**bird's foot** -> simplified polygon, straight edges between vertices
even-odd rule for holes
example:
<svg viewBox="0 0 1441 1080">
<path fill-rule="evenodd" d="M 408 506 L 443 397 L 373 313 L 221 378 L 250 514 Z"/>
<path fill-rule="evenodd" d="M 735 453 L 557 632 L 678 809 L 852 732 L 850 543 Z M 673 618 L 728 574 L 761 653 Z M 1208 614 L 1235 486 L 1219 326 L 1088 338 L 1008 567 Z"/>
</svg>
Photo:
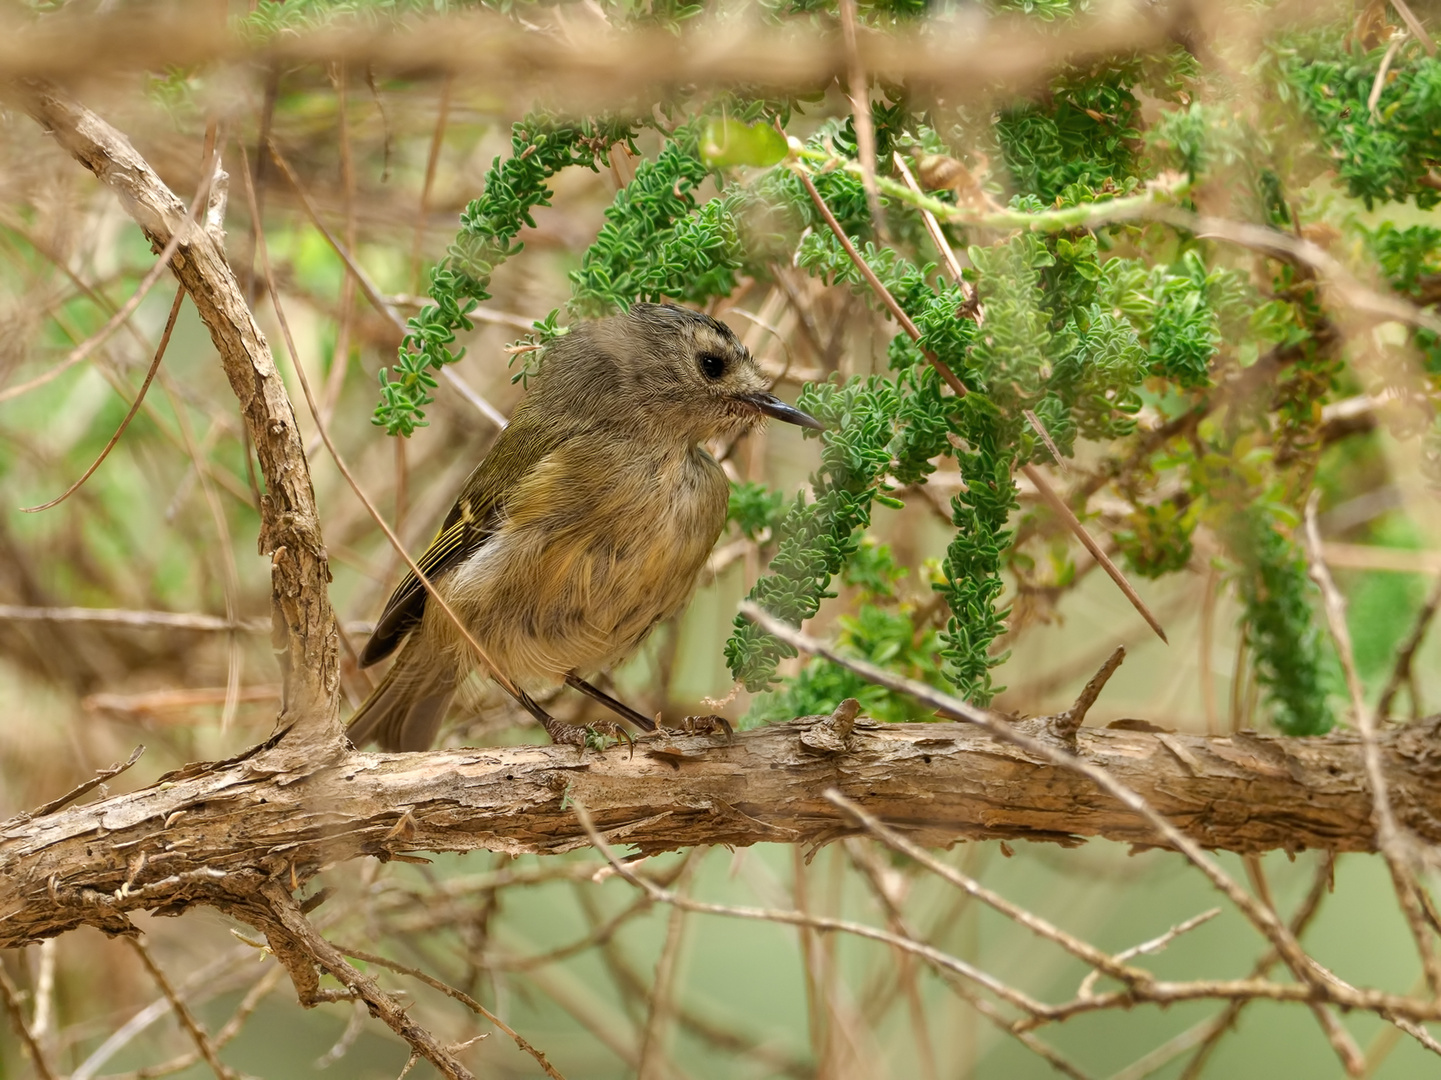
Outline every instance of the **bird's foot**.
<svg viewBox="0 0 1441 1080">
<path fill-rule="evenodd" d="M 734 739 L 734 729 L 727 719 L 719 715 L 710 714 L 697 716 L 687 716 L 682 718 L 678 727 L 665 725 L 666 730 L 674 732 L 679 731 L 689 735 L 717 735 L 724 734 L 728 741 Z"/>
<path fill-rule="evenodd" d="M 549 718 L 540 722 L 556 745 L 571 745 L 581 748 L 602 751 L 622 742 L 627 743 L 633 755 L 634 742 L 630 734 L 618 724 L 607 720 L 597 721 L 584 726 Z M 608 744 L 607 737 L 615 741 Z"/>
</svg>

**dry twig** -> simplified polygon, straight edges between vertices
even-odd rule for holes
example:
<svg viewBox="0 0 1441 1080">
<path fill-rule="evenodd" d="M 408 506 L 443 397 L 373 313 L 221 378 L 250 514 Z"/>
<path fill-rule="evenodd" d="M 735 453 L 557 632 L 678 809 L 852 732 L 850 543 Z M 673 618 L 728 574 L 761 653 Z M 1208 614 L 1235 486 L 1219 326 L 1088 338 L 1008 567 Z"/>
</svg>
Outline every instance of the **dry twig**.
<svg viewBox="0 0 1441 1080">
<path fill-rule="evenodd" d="M 1358 992 L 1308 955 L 1273 911 L 1257 901 L 1219 866 L 1205 851 L 1147 803 L 1144 799 L 1101 768 L 1021 732 L 997 717 L 917 681 L 896 676 L 869 663 L 841 655 L 774 618 L 752 602 L 744 602 L 741 611 L 764 628 L 803 653 L 822 656 L 878 684 L 910 696 L 933 707 L 953 713 L 1000 739 L 1065 769 L 1079 773 L 1146 820 L 1155 832 L 1206 876 L 1277 949 L 1285 963 L 1312 993 L 1341 998 Z M 1348 1047 L 1333 1040 L 1333 1044 L 1349 1070 Z"/>
<path fill-rule="evenodd" d="M 1390 716 L 1391 707 L 1400 686 L 1410 681 L 1414 658 L 1441 603 L 1441 574 L 1437 579 L 1418 613 L 1406 638 L 1397 652 L 1392 670 L 1378 700 L 1374 716 L 1384 719 Z M 1412 700 L 1412 716 L 1419 715 L 1420 703 Z"/>
<path fill-rule="evenodd" d="M 139 958 L 176 1015 L 182 1026 L 195 1044 L 198 1052 L 219 1080 L 237 1080 L 236 1072 L 219 1060 L 217 1051 L 209 1036 L 188 1006 L 180 997 L 139 936 L 128 936 L 124 939 Z"/>
<path fill-rule="evenodd" d="M 1304 520 L 1311 574 L 1322 592 L 1327 622 L 1341 661 L 1362 746 L 1363 758 L 1373 801 L 1378 846 L 1388 866 L 1399 903 L 1413 937 L 1433 999 L 1441 995 L 1441 960 L 1437 956 L 1430 927 L 1426 924 L 1419 884 L 1413 871 L 1412 838 L 1403 833 L 1395 818 L 1389 784 L 1376 736 L 1375 717 L 1367 703 L 1357 670 L 1345 614 L 1345 604 L 1324 562 L 1316 517 L 1320 491 L 1316 489 L 1308 500 Z"/>
</svg>

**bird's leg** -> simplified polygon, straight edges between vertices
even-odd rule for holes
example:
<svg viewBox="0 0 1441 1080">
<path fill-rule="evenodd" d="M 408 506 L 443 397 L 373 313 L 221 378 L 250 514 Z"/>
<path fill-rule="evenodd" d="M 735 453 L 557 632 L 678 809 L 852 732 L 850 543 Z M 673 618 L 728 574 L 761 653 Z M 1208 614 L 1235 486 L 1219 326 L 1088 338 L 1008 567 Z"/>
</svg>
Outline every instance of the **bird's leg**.
<svg viewBox="0 0 1441 1080">
<path fill-rule="evenodd" d="M 649 732 L 656 730 L 656 722 L 623 703 L 572 672 L 565 677 L 566 684 L 579 691 L 643 730 Z"/>
<path fill-rule="evenodd" d="M 591 744 L 596 735 L 607 735 L 618 740 L 623 740 L 633 748 L 633 739 L 623 728 L 611 722 L 602 722 L 587 726 L 582 726 L 558 720 L 552 716 L 524 691 L 518 691 L 517 702 L 538 721 L 557 745 L 573 745 L 583 749 Z"/>
</svg>

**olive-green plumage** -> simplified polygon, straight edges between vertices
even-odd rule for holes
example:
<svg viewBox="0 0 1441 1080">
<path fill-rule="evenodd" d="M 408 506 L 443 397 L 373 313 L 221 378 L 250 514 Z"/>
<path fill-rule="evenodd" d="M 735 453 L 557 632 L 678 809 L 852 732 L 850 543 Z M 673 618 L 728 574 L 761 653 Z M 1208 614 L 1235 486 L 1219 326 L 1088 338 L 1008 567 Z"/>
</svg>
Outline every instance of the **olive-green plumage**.
<svg viewBox="0 0 1441 1080">
<path fill-rule="evenodd" d="M 758 366 L 727 326 L 703 315 L 670 305 L 638 304 L 626 314 L 576 327 L 546 347 L 540 374 L 488 455 L 472 473 L 419 566 L 501 672 L 523 691 L 532 692 L 613 666 L 633 653 L 655 625 L 682 609 L 726 519 L 729 485 L 721 468 L 699 443 L 744 432 L 768 415 L 814 428 L 817 422 L 770 395 Z M 375 738 L 387 750 L 420 750 L 432 745 L 455 690 L 477 662 L 458 630 L 411 572 L 392 595 L 359 660 L 364 667 L 400 650 L 393 667 L 350 721 L 349 736 L 358 745 Z"/>
</svg>

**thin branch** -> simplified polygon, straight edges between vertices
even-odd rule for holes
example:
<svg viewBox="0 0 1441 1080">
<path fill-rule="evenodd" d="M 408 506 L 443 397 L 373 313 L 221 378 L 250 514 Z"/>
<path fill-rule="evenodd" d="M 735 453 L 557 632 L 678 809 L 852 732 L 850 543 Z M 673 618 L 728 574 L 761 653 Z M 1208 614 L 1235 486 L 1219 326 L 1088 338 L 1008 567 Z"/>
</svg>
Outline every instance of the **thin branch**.
<svg viewBox="0 0 1441 1080">
<path fill-rule="evenodd" d="M 1126 654 L 1124 646 L 1117 646 L 1098 671 L 1087 683 L 1071 708 L 1055 717 L 1052 723 L 1052 730 L 1067 744 L 1074 746 L 1077 732 L 1083 724 L 1089 710 L 1099 697 L 1105 686 L 1124 660 Z"/>
<path fill-rule="evenodd" d="M 515 1030 L 469 995 L 415 968 L 405 966 L 380 955 L 363 950 L 342 947 L 341 951 L 346 955 L 416 979 L 461 1003 L 493 1024 L 514 1041 L 518 1048 L 532 1057 L 546 1075 L 555 1080 L 565 1079 L 548 1061 L 545 1054 L 535 1047 Z"/>
<path fill-rule="evenodd" d="M 1056 463 L 1065 472 L 1070 472 L 1070 467 L 1044 424 L 1032 409 L 1027 408 L 1022 410 L 1022 414 L 1039 436 Z"/>
<path fill-rule="evenodd" d="M 84 360 L 118 328 L 127 321 L 154 285 L 170 266 L 170 261 L 190 235 L 190 231 L 195 225 L 199 211 L 208 198 L 210 182 L 202 183 L 180 227 L 176 228 L 162 248 L 154 264 L 128 299 L 99 330 L 73 349 L 64 361 L 42 376 L 23 385 L 0 392 L 0 402 L 10 400 L 49 381 L 68 368 Z M 207 171 L 207 181 L 215 179 L 211 169 L 218 168 L 218 156 Z M 45 122 L 32 111 L 32 117 Z M 143 401 L 143 389 L 138 399 Z"/>
<path fill-rule="evenodd" d="M 1409 681 L 1415 656 L 1436 613 L 1441 604 L 1441 575 L 1438 575 L 1433 587 L 1415 618 L 1406 639 L 1397 652 L 1393 667 L 1376 706 L 1375 716 L 1384 719 L 1389 717 L 1392 704 L 1401 685 Z M 1419 712 L 1420 703 L 1412 701 L 1413 714 Z"/>
<path fill-rule="evenodd" d="M 113 1057 L 171 1010 L 171 1002 L 162 996 L 140 1009 L 96 1047 L 72 1073 L 69 1080 L 93 1080 Z M 188 975 L 177 991 L 183 997 L 199 1002 L 201 994 L 208 997 L 230 992 L 234 987 L 230 981 L 240 968 L 239 961 L 255 956 L 254 947 L 248 945 L 225 951 Z M 220 1049 L 238 1034 L 244 1019 L 259 1003 L 259 998 L 270 991 L 259 992 L 259 987 L 266 984 L 271 990 L 284 968 L 273 964 L 251 987 L 232 1018 L 213 1038 L 213 1044 Z M 165 1075 L 189 1067 L 201 1059 L 198 1050 L 192 1050 L 168 1062 L 136 1071 L 144 1075 Z M 113 1074 L 107 1080 L 118 1080 Z"/>
<path fill-rule="evenodd" d="M 1277 916 L 1254 898 L 1232 878 L 1201 847 L 1130 788 L 1118 781 L 1106 770 L 1019 730 L 999 717 L 917 681 L 892 674 L 869 663 L 839 653 L 782 622 L 752 602 L 742 602 L 741 613 L 794 648 L 809 655 L 819 655 L 874 682 L 940 710 L 947 711 L 1038 758 L 1081 775 L 1144 819 L 1167 844 L 1179 851 L 1217 887 L 1278 950 L 1289 968 L 1314 993 L 1328 994 L 1351 993 L 1355 990 L 1307 955 Z"/>
<path fill-rule="evenodd" d="M 323 1054 L 316 1058 L 313 1064 L 313 1069 L 320 1070 L 328 1068 L 345 1057 L 363 1031 L 368 1014 L 364 1002 L 357 998 L 352 1004 L 352 1011 L 344 1029 L 334 1044 Z"/>
<path fill-rule="evenodd" d="M 82 783 L 67 793 L 29 812 L 25 817 L 31 819 L 45 816 L 54 813 L 95 789 L 104 785 L 107 781 L 131 768 L 140 758 L 146 748 L 143 744 L 136 746 L 129 758 L 123 762 L 118 762 L 105 769 L 100 770 L 94 777 Z"/>
<path fill-rule="evenodd" d="M 676 906 L 695 913 L 719 915 L 748 920 L 770 922 L 822 931 L 841 932 L 890 945 L 916 955 L 934 966 L 966 978 L 1022 1011 L 1038 1017 L 1051 1015 L 1048 1006 L 965 961 L 925 944 L 901 935 L 852 921 L 814 915 L 798 910 L 770 909 L 708 903 L 677 894 L 633 873 L 616 855 L 596 826 L 584 804 L 572 799 L 574 813 L 593 846 L 605 856 L 621 877 L 649 894 L 653 902 Z"/>
<path fill-rule="evenodd" d="M 921 207 L 920 212 L 926 228 L 937 249 L 942 256 L 952 280 L 961 286 L 967 301 L 974 302 L 976 298 L 974 286 L 964 278 L 963 269 L 935 216 L 929 208 Z M 899 151 L 893 153 L 893 162 L 908 188 L 916 194 L 923 194 L 922 190 Z"/>
<path fill-rule="evenodd" d="M 1392 34 L 1390 42 L 1380 64 L 1367 100 L 1367 108 L 1373 123 L 1379 123 L 1381 119 L 1377 107 L 1386 83 L 1386 78 L 1395 57 L 1408 36 L 1403 30 Z"/>
<path fill-rule="evenodd" d="M 637 1080 L 662 1080 L 669 1074 L 667 1046 L 668 1032 L 674 1018 L 677 992 L 675 982 L 686 926 L 686 913 L 681 907 L 672 908 L 647 997 L 647 1015 L 641 1034 L 636 1071 Z M 686 889 L 697 863 L 698 849 L 692 849 L 687 855 L 673 887 L 680 894 Z"/>
<path fill-rule="evenodd" d="M 199 632 L 220 632 L 271 633 L 274 624 L 268 619 L 232 619 L 199 613 L 180 613 L 163 611 L 74 607 L 37 607 L 22 605 L 0 604 L 0 621 L 82 623 L 140 629 L 170 629 Z M 367 634 L 373 631 L 374 623 L 362 620 L 347 622 L 344 627 L 350 634 Z"/>
<path fill-rule="evenodd" d="M 166 975 L 153 958 L 148 948 L 138 936 L 126 936 L 125 941 L 137 955 L 163 995 L 169 1002 L 180 1023 L 195 1044 L 197 1051 L 220 1080 L 238 1080 L 238 1074 L 228 1066 L 221 1062 L 208 1034 L 189 1008 L 176 992 Z"/>
<path fill-rule="evenodd" d="M 1428 55 L 1434 57 L 1437 53 L 1437 47 L 1424 25 L 1413 12 L 1406 0 L 1391 0 L 1391 4 L 1400 16 L 1413 36 L 1422 44 Z"/>
<path fill-rule="evenodd" d="M 913 939 L 918 937 L 902 911 L 903 889 L 896 886 L 896 875 L 889 873 L 873 845 L 866 844 L 857 839 L 846 839 L 844 849 L 852 865 L 859 870 L 885 914 L 890 929 Z M 906 999 L 922 1080 L 939 1080 L 939 1072 L 930 1027 L 913 957 L 896 949 L 896 986 L 902 990 Z M 871 1010 L 862 1007 L 862 1015 L 874 1015 Z M 885 1017 L 883 1010 L 878 1019 Z"/>
<path fill-rule="evenodd" d="M 22 512 L 33 513 L 47 510 L 61 503 L 81 487 L 99 468 L 111 451 L 117 444 L 144 402 L 148 390 L 157 373 L 168 346 L 185 294 L 183 286 L 178 288 L 159 343 L 145 377 L 130 408 L 112 436 L 93 462 L 77 480 L 58 496 L 43 504 L 21 508 Z"/>
<path fill-rule="evenodd" d="M 870 102 L 869 82 L 857 46 L 857 0 L 839 0 L 839 13 L 847 62 L 847 76 L 856 142 L 862 173 L 862 182 L 867 201 L 869 213 L 878 238 L 888 243 L 886 224 L 876 181 L 876 137 Z"/>
<path fill-rule="evenodd" d="M 347 988 L 348 994 L 364 1001 L 374 1015 L 388 1026 L 449 1080 L 474 1080 L 474 1075 L 427 1031 L 410 1018 L 406 1006 L 380 988 L 376 981 L 347 962 L 344 953 L 330 942 L 310 923 L 291 894 L 277 882 L 266 882 L 258 891 L 266 906 L 263 927 L 277 956 L 289 970 L 302 1004 L 309 1006 L 334 997 L 319 989 L 312 965 L 317 964 Z"/>
<path fill-rule="evenodd" d="M 2 964 L 0 964 L 0 996 L 17 1034 L 27 1050 L 34 1068 L 41 1080 L 57 1080 L 56 1074 L 51 1068 L 38 1041 L 31 1030 L 25 1018 L 19 989 L 12 980 Z"/>
<path fill-rule="evenodd" d="M 1375 717 L 1365 700 L 1364 690 L 1356 668 L 1353 649 L 1345 616 L 1345 603 L 1330 574 L 1323 557 L 1316 513 L 1321 491 L 1314 489 L 1306 505 L 1304 521 L 1311 575 L 1322 591 L 1328 625 L 1339 655 L 1362 743 L 1363 759 L 1372 794 L 1378 846 L 1388 866 L 1400 906 L 1413 936 L 1432 997 L 1441 996 L 1441 961 L 1437 957 L 1431 930 L 1426 924 L 1419 894 L 1420 887 L 1411 869 L 1410 838 L 1401 832 L 1393 812 L 1389 786 L 1376 737 Z"/>
<path fill-rule="evenodd" d="M 852 818 L 867 832 L 895 851 L 907 856 L 937 876 L 1039 936 L 1056 944 L 1091 966 L 1127 984 L 1136 985 L 1151 981 L 1150 975 L 1061 930 L 1041 917 L 1009 901 L 958 870 L 938 860 L 923 848 L 904 837 L 835 789 L 825 792 L 826 800 Z"/>
</svg>

